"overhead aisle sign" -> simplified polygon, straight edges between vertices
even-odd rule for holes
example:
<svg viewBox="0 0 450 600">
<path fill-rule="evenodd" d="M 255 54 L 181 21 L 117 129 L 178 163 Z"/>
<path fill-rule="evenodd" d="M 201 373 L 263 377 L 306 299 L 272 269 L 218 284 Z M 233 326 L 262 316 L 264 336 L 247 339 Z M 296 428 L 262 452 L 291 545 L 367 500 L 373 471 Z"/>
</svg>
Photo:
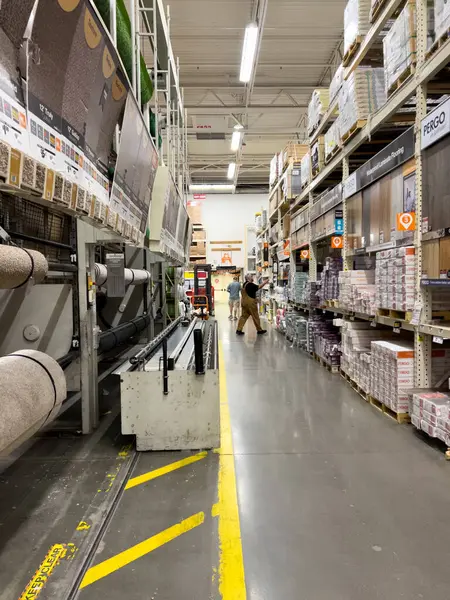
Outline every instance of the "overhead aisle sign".
<svg viewBox="0 0 450 600">
<path fill-rule="evenodd" d="M 421 148 L 425 149 L 438 141 L 450 133 L 450 98 L 449 98 L 430 113 L 421 121 Z"/>
</svg>

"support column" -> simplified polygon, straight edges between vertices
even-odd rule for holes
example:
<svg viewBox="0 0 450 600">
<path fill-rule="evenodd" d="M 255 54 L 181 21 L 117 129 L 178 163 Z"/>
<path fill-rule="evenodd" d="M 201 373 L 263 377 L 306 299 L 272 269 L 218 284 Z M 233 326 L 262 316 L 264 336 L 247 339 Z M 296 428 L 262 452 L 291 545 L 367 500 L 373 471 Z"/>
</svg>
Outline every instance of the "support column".
<svg viewBox="0 0 450 600">
<path fill-rule="evenodd" d="M 422 305 L 421 322 L 430 322 L 432 314 L 432 296 L 428 288 L 421 288 L 421 279 L 423 266 L 422 245 L 422 222 L 423 212 L 422 208 L 423 186 L 423 165 L 421 149 L 421 122 L 427 112 L 427 84 L 418 87 L 416 98 L 416 120 L 415 124 L 416 142 L 415 154 L 416 164 L 416 221 L 415 244 L 417 265 L 416 272 L 416 299 L 420 301 Z M 420 334 L 417 330 L 414 335 L 415 345 L 415 386 L 428 388 L 432 385 L 431 377 L 432 359 L 432 336 Z M 419 69 L 426 59 L 427 39 L 427 19 L 428 13 L 427 0 L 417 0 L 417 61 Z"/>
<path fill-rule="evenodd" d="M 80 337 L 81 379 L 82 429 L 83 434 L 89 434 L 98 426 L 99 418 L 98 393 L 98 369 L 96 335 L 96 329 L 97 325 L 96 314 L 95 273 L 94 267 L 95 261 L 95 245 L 86 241 L 83 228 L 77 223 L 77 248 L 79 303 Z"/>
</svg>

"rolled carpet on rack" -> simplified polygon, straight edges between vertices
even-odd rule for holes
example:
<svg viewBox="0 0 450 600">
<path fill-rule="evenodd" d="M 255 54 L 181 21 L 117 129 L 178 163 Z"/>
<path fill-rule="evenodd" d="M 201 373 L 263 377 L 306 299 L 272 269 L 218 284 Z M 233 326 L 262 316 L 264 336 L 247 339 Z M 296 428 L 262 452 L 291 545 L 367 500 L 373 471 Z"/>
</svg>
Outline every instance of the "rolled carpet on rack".
<svg viewBox="0 0 450 600">
<path fill-rule="evenodd" d="M 39 283 L 46 277 L 48 270 L 48 263 L 44 255 L 39 252 L 18 247 L 5 245 L 0 245 L 0 289 L 14 289 L 22 286 L 32 279 L 34 283 Z"/>
<path fill-rule="evenodd" d="M 125 284 L 126 286 L 131 285 L 141 285 L 147 283 L 150 279 L 150 272 L 146 270 L 142 269 L 134 269 L 124 268 Z M 95 263 L 95 282 L 98 287 L 102 286 L 106 283 L 108 275 L 107 266 L 99 263 Z"/>
<path fill-rule="evenodd" d="M 37 431 L 56 417 L 60 406 L 66 397 L 66 382 L 63 370 L 53 358 L 37 350 L 24 349 L 0 358 L 0 455 L 6 455 L 30 437 Z"/>
</svg>

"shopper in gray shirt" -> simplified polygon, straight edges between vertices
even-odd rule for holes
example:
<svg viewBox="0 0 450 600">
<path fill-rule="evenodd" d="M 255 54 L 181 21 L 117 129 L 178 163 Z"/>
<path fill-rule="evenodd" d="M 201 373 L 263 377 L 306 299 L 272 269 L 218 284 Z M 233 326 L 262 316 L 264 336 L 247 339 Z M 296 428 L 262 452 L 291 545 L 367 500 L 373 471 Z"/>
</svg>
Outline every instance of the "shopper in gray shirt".
<svg viewBox="0 0 450 600">
<path fill-rule="evenodd" d="M 229 305 L 230 313 L 229 320 L 238 320 L 238 315 L 240 303 L 240 299 L 241 285 L 238 276 L 233 277 L 233 282 L 228 285 L 227 290 L 229 294 Z"/>
</svg>

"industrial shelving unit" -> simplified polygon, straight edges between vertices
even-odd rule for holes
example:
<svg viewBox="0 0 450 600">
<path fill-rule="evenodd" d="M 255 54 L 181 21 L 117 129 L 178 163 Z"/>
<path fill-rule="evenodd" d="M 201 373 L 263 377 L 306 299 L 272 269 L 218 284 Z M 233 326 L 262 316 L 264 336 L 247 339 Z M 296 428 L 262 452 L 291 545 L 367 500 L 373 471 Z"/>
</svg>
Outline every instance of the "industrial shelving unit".
<svg viewBox="0 0 450 600">
<path fill-rule="evenodd" d="M 427 113 L 427 101 L 428 93 L 436 95 L 441 86 L 432 84 L 432 79 L 450 63 L 450 40 L 443 42 L 431 56 L 427 56 L 428 12 L 428 0 L 416 0 L 416 23 L 417 29 L 415 70 L 388 99 L 382 108 L 370 116 L 364 125 L 339 151 L 309 183 L 295 199 L 291 200 L 290 210 L 292 217 L 297 217 L 309 207 L 309 214 L 317 198 L 317 193 L 328 185 L 331 179 L 342 172 L 343 193 L 344 241 L 342 253 L 344 270 L 351 269 L 352 256 L 348 242 L 346 200 L 345 188 L 351 186 L 353 170 L 350 159 L 362 144 L 369 148 L 373 138 L 385 125 L 396 123 L 405 127 L 410 121 L 411 111 L 414 111 L 416 179 L 416 220 L 417 226 L 414 237 L 417 260 L 416 295 L 422 306 L 420 323 L 416 326 L 404 320 L 383 316 L 356 314 L 334 307 L 325 308 L 337 316 L 369 320 L 379 324 L 414 333 L 415 359 L 415 386 L 422 388 L 431 387 L 431 357 L 432 341 L 434 336 L 440 341 L 450 339 L 450 327 L 428 324 L 431 319 L 432 299 L 432 289 L 423 285 L 421 280 L 423 263 L 422 250 L 423 236 L 427 239 L 443 233 L 422 233 L 422 174 L 421 123 Z M 406 0 L 387 0 L 356 53 L 345 70 L 345 80 L 361 64 L 375 43 L 386 24 L 404 4 Z M 292 256 L 291 261 L 295 266 L 295 252 L 302 248 L 309 248 L 309 275 L 311 282 L 317 279 L 317 262 L 316 258 L 317 242 L 311 240 L 311 219 L 306 219 L 301 228 L 291 231 L 291 237 L 302 229 L 304 242 L 299 245 L 291 244 Z M 310 139 L 311 145 L 328 130 L 335 117 L 334 112 L 338 102 L 334 99 Z M 398 112 L 415 97 L 415 104 L 410 104 L 408 116 Z M 270 226 L 270 216 L 269 225 L 259 235 L 259 240 L 266 240 Z M 281 178 L 270 191 L 269 202 L 281 184 Z M 309 306 L 296 306 L 301 310 L 311 310 Z M 372 146 L 374 156 L 380 149 Z M 405 130 L 400 128 L 398 135 Z"/>
</svg>

